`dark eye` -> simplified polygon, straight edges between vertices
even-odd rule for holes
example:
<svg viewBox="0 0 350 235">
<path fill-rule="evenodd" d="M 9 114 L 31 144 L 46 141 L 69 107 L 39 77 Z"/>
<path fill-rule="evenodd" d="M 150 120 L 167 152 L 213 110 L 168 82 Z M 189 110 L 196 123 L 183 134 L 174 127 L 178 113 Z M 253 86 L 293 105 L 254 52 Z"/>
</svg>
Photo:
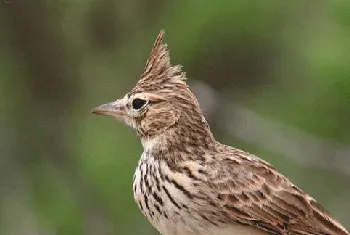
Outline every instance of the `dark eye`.
<svg viewBox="0 0 350 235">
<path fill-rule="evenodd" d="M 135 99 L 132 101 L 132 105 L 133 109 L 138 110 L 142 108 L 146 103 L 146 100 L 136 98 L 137 99 Z"/>
</svg>

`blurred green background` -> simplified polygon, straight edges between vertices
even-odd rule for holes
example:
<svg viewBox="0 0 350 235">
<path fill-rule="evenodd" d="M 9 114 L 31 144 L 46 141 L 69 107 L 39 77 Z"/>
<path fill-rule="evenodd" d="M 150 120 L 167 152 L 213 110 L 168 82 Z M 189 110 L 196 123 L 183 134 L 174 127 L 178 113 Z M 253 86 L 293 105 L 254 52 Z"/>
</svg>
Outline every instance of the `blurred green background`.
<svg viewBox="0 0 350 235">
<path fill-rule="evenodd" d="M 139 211 L 132 197 L 132 176 L 142 150 L 139 139 L 133 131 L 110 118 L 93 116 L 89 112 L 94 106 L 121 97 L 134 86 L 141 73 L 154 39 L 162 27 L 166 30 L 166 41 L 170 47 L 173 64 L 182 64 L 218 140 L 256 154 L 271 163 L 320 202 L 349 229 L 350 226 L 350 0 L 273 1 L 209 1 L 166 1 L 156 0 L 134 1 L 100 0 L 44 0 L 36 1 L 2 0 L 0 6 L 0 234 L 22 235 L 131 234 L 150 235 L 157 234 Z"/>
</svg>

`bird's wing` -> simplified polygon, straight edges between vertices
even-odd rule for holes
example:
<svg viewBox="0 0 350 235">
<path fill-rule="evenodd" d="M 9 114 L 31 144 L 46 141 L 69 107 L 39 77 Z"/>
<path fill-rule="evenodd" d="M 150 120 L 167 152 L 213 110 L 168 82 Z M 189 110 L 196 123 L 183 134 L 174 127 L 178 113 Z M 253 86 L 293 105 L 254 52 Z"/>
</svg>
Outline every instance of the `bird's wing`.
<svg viewBox="0 0 350 235">
<path fill-rule="evenodd" d="M 226 154 L 218 158 L 207 166 L 210 173 L 207 182 L 214 200 L 228 218 L 240 223 L 255 226 L 272 234 L 295 235 L 349 235 L 349 233 L 320 206 L 316 201 L 294 185 L 267 163 L 252 155 L 248 155 L 244 153 L 245 157 L 243 158 L 232 156 Z"/>
</svg>

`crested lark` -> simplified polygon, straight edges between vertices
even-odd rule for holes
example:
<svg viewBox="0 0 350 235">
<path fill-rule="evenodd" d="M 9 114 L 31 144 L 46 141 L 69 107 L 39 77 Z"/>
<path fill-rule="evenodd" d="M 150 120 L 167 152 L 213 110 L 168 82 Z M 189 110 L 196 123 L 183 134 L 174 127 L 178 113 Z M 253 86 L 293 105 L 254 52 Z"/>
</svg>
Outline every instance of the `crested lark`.
<svg viewBox="0 0 350 235">
<path fill-rule="evenodd" d="M 279 173 L 268 163 L 254 155 L 232 147 L 224 145 L 216 141 L 202 113 L 196 98 L 185 83 L 186 77 L 179 66 L 171 66 L 167 46 L 161 43 L 165 32 L 161 31 L 156 40 L 146 64 L 145 70 L 135 87 L 121 99 L 95 108 L 92 113 L 115 117 L 135 129 L 140 138 L 144 149 L 135 172 L 133 183 L 134 196 L 139 208 L 157 230 L 163 235 L 255 235 L 259 234 L 304 235 L 350 235 L 325 209 L 312 198 Z"/>
</svg>

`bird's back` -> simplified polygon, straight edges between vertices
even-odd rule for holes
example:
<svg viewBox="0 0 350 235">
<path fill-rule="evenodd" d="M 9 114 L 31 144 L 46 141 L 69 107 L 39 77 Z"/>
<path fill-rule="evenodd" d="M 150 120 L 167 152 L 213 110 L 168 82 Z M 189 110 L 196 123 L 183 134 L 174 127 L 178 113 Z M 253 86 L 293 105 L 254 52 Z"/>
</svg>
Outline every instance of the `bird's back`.
<svg viewBox="0 0 350 235">
<path fill-rule="evenodd" d="M 300 235 L 304 234 L 315 235 L 350 235 L 322 206 L 311 197 L 292 183 L 285 177 L 279 173 L 268 163 L 253 155 L 238 149 L 218 143 L 217 144 L 213 159 L 207 168 L 209 175 L 207 183 L 214 193 L 212 197 L 216 199 L 222 207 L 232 219 L 249 225 L 254 226 L 273 234 L 287 234 Z"/>
</svg>

